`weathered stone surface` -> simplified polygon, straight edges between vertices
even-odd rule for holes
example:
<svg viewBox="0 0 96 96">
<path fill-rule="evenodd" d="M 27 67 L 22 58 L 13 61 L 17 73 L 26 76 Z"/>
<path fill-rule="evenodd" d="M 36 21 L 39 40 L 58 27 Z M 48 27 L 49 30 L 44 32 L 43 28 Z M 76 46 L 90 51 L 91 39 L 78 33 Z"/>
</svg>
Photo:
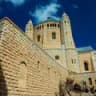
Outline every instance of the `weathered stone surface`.
<svg viewBox="0 0 96 96">
<path fill-rule="evenodd" d="M 0 88 L 0 91 L 4 91 L 3 93 L 5 94 L 7 90 L 7 96 L 54 96 L 54 94 L 59 92 L 59 81 L 62 79 L 66 78 L 66 77 L 68 74 L 67 70 L 66 70 L 54 60 L 45 52 L 32 42 L 28 39 L 26 35 L 15 25 L 9 20 L 8 21 L 5 17 L 4 21 L 3 19 L 0 26 L 4 26 L 0 30 L 2 31 L 2 35 L 0 39 L 0 69 L 3 68 L 1 69 L 3 70 L 0 76 L 0 80 L 1 78 L 2 80 L 4 75 L 4 78 L 6 82 L 6 90 L 1 90 Z M 0 84 L 4 82 L 5 81 L 1 81 Z M 3 22 L 4 25 L 2 25 Z M 3 73 L 3 76 L 1 76 L 2 75 Z M 4 96 L 3 94 L 2 96 Z"/>
</svg>

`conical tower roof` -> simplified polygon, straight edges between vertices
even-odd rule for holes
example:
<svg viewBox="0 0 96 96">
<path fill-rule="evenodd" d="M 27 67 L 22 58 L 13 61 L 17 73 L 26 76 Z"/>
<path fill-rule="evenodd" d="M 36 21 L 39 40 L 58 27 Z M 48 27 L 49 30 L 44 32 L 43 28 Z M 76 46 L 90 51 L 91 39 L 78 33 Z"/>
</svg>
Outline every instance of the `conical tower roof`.
<svg viewBox="0 0 96 96">
<path fill-rule="evenodd" d="M 32 20 L 30 19 L 27 24 L 32 24 Z"/>
<path fill-rule="evenodd" d="M 65 11 L 62 16 L 68 16 L 68 15 Z"/>
</svg>

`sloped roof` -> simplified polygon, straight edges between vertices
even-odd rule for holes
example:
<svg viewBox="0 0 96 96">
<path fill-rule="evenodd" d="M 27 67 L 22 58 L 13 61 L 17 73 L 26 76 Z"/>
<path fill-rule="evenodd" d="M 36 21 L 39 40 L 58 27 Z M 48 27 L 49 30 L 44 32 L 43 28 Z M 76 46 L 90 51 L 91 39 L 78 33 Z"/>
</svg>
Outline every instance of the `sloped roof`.
<svg viewBox="0 0 96 96">
<path fill-rule="evenodd" d="M 92 51 L 95 50 L 90 46 L 85 47 L 77 48 L 78 53 L 79 52 L 83 52 Z"/>
</svg>

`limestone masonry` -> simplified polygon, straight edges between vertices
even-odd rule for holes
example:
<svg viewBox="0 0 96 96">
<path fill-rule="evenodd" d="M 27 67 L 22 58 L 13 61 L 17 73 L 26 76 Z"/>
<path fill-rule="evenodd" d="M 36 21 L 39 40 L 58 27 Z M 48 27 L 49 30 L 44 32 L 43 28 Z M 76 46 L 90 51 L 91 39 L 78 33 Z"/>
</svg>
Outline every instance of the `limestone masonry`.
<svg viewBox="0 0 96 96">
<path fill-rule="evenodd" d="M 59 85 L 60 81 L 64 80 L 68 77 L 74 78 L 77 82 L 84 80 L 86 81 L 89 86 L 93 86 L 92 85 L 96 86 L 96 51 L 90 46 L 80 48 L 76 48 L 72 35 L 72 33 L 70 21 L 69 16 L 65 13 L 64 13 L 60 21 L 55 20 L 49 17 L 46 21 L 42 22 L 37 25 L 33 25 L 31 19 L 26 25 L 25 32 L 24 32 L 8 18 L 6 17 L 0 20 L 0 96 L 58 96 L 59 90 Z"/>
</svg>

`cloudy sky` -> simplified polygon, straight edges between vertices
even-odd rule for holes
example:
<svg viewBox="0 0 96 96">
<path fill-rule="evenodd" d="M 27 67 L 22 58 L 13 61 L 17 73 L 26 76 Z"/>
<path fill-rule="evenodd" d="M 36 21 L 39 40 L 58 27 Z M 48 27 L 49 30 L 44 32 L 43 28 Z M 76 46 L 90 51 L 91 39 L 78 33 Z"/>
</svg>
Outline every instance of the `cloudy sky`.
<svg viewBox="0 0 96 96">
<path fill-rule="evenodd" d="M 57 20 L 60 20 L 61 17 L 64 12 L 66 12 L 69 16 L 70 17 L 72 26 L 73 34 L 76 44 L 77 47 L 89 46 L 90 45 L 94 48 L 96 49 L 96 0 L 0 0 L 0 18 L 2 18 L 6 16 L 8 17 L 20 27 L 24 30 L 25 25 L 30 18 L 32 20 L 34 24 L 39 24 L 37 23 L 41 22 L 45 20 L 49 17 L 51 17 Z"/>
</svg>

